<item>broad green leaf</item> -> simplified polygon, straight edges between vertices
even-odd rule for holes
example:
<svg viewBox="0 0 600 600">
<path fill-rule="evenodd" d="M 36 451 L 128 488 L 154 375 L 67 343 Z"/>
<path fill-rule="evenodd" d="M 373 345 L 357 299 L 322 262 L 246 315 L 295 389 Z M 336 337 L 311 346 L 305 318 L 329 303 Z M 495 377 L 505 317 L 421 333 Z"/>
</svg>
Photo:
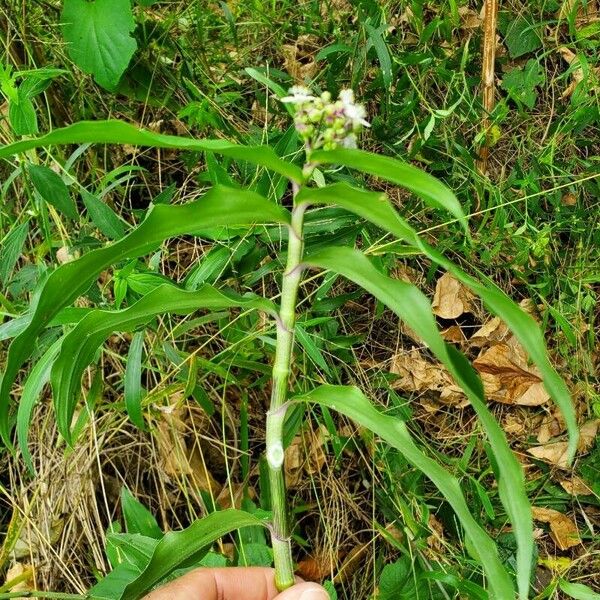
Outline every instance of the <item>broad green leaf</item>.
<svg viewBox="0 0 600 600">
<path fill-rule="evenodd" d="M 128 533 L 138 534 L 159 540 L 163 537 L 163 533 L 151 512 L 140 502 L 136 499 L 126 487 L 123 487 L 121 491 L 121 506 L 126 527 Z"/>
<path fill-rule="evenodd" d="M 135 27 L 135 23 L 130 0 L 64 0 L 61 22 L 69 56 L 84 72 L 93 75 L 97 83 L 108 90 L 114 90 L 127 67 L 137 48 L 137 43 L 131 35 Z"/>
<path fill-rule="evenodd" d="M 32 413 L 43 389 L 50 379 L 51 367 L 59 351 L 63 339 L 59 339 L 47 350 L 33 368 L 26 381 L 22 391 L 18 407 L 16 428 L 18 444 L 25 464 L 32 475 L 36 475 L 31 455 L 29 450 L 28 439 Z"/>
<path fill-rule="evenodd" d="M 145 329 L 134 333 L 129 349 L 124 377 L 124 399 L 127 413 L 131 421 L 140 429 L 145 430 L 146 428 L 143 417 L 141 404 L 144 393 L 141 381 L 142 370 L 141 363 L 144 343 Z"/>
<path fill-rule="evenodd" d="M 125 600 L 139 600 L 157 584 L 179 566 L 184 565 L 192 559 L 206 552 L 214 542 L 230 532 L 245 527 L 263 524 L 261 520 L 251 514 L 234 509 L 214 512 L 199 520 L 183 531 L 167 533 L 158 544 L 149 563 L 142 573 L 124 589 L 123 593 L 119 598 Z"/>
<path fill-rule="evenodd" d="M 367 193 L 351 187 L 337 185 L 319 189 L 308 189 L 300 193 L 298 202 L 340 206 L 368 220 L 420 250 L 427 257 L 450 273 L 483 300 L 489 310 L 504 321 L 524 347 L 533 363 L 538 367 L 546 389 L 561 410 L 564 417 L 569 435 L 568 458 L 572 460 L 577 449 L 579 434 L 576 417 L 570 395 L 565 383 L 550 363 L 542 333 L 536 321 L 522 309 L 491 281 L 486 279 L 483 283 L 468 274 L 421 238 L 405 219 L 400 216 L 383 194 L 379 194 L 379 201 L 368 203 Z M 332 187 L 339 194 L 336 200 Z"/>
<path fill-rule="evenodd" d="M 464 212 L 454 193 L 436 178 L 421 170 L 411 165 L 390 157 L 375 154 L 361 150 L 340 148 L 328 151 L 321 150 L 311 153 L 311 161 L 322 164 L 339 164 L 369 174 L 401 186 L 411 191 L 421 198 L 432 207 L 446 210 L 456 218 L 467 232 L 467 220 Z"/>
<path fill-rule="evenodd" d="M 147 566 L 151 559 L 159 542 L 157 539 L 137 534 L 121 534 L 109 533 L 107 537 L 106 552 L 113 569 L 89 591 L 87 597 L 97 600 L 117 600 L 122 597 L 123 591 L 127 585 L 134 581 Z"/>
<path fill-rule="evenodd" d="M 28 95 L 23 84 L 17 89 L 17 101 L 11 100 L 9 103 L 9 120 L 14 132 L 16 136 L 36 135 L 39 130 L 36 110 L 31 98 Z"/>
<path fill-rule="evenodd" d="M 71 443 L 70 426 L 77 400 L 77 393 L 83 371 L 92 362 L 99 347 L 115 332 L 128 332 L 147 324 L 158 314 L 173 314 L 186 315 L 203 308 L 210 309 L 222 309 L 236 307 L 262 310 L 271 314 L 276 312 L 274 305 L 269 301 L 261 297 L 244 297 L 234 294 L 226 294 L 206 284 L 196 291 L 188 291 L 171 284 L 163 284 L 147 294 L 128 308 L 114 311 L 97 309 L 90 312 L 64 337 L 60 352 L 53 365 L 51 378 L 58 431 Z"/>
<path fill-rule="evenodd" d="M 430 596 L 428 588 L 425 581 L 421 576 L 421 569 L 416 565 L 412 561 L 409 556 L 404 556 L 393 563 L 387 564 L 383 569 L 379 581 L 379 591 L 378 600 L 429 600 Z"/>
<path fill-rule="evenodd" d="M 563 579 L 560 579 L 559 586 L 562 591 L 570 597 L 576 600 L 600 600 L 600 594 L 595 592 L 589 587 L 583 584 L 569 582 Z"/>
<path fill-rule="evenodd" d="M 330 270 L 342 275 L 361 286 L 394 311 L 427 345 L 433 353 L 446 367 L 463 390 L 476 411 L 487 434 L 500 470 L 499 487 L 500 496 L 510 518 L 518 544 L 518 578 L 522 597 L 527 599 L 534 543 L 531 510 L 525 487 L 524 476 L 520 465 L 510 448 L 503 431 L 487 407 L 480 379 L 466 358 L 452 346 L 445 342 L 438 330 L 430 302 L 415 285 L 385 276 L 376 269 L 364 254 L 354 249 L 333 247 L 307 257 L 305 264 Z"/>
<path fill-rule="evenodd" d="M 125 226 L 123 222 L 107 204 L 92 194 L 86 191 L 82 191 L 82 199 L 87 211 L 89 218 L 98 229 L 102 233 L 107 237 L 114 240 L 121 239 L 125 234 Z"/>
<path fill-rule="evenodd" d="M 79 218 L 78 212 L 75 203 L 71 197 L 69 190 L 58 174 L 47 167 L 43 166 L 30 164 L 28 167 L 28 172 L 34 187 L 44 201 L 53 206 L 66 216 L 74 220 Z"/>
<path fill-rule="evenodd" d="M 304 395 L 295 397 L 292 401 L 316 403 L 343 414 L 372 431 L 403 454 L 405 458 L 428 477 L 451 505 L 464 529 L 478 558 L 485 570 L 490 588 L 496 600 L 514 600 L 515 592 L 509 575 L 499 558 L 496 546 L 492 540 L 474 519 L 464 498 L 458 481 L 436 462 L 427 456 L 416 446 L 405 423 L 396 418 L 384 414 L 377 409 L 372 404 L 358 388 L 351 386 L 340 386 L 324 385 Z"/>
<path fill-rule="evenodd" d="M 9 281 L 16 264 L 21 255 L 23 247 L 29 231 L 29 222 L 25 222 L 11 230 L 0 246 L 0 283 L 5 287 Z"/>
<path fill-rule="evenodd" d="M 197 139 L 156 133 L 138 128 L 130 124 L 116 120 L 108 121 L 83 121 L 54 131 L 38 138 L 24 140 L 0 147 L 0 159 L 28 151 L 32 149 L 54 145 L 95 143 L 112 144 L 122 144 L 215 153 L 259 165 L 278 173 L 298 183 L 303 183 L 302 169 L 279 158 L 269 146 L 247 146 L 237 145 L 225 140 L 209 139 Z"/>
<path fill-rule="evenodd" d="M 10 400 L 10 390 L 20 368 L 31 355 L 33 348 L 33 341 L 50 320 L 79 296 L 84 293 L 104 269 L 119 261 L 144 255 L 159 246 L 163 240 L 177 235 L 192 234 L 205 227 L 225 227 L 235 225 L 251 225 L 269 222 L 287 225 L 289 221 L 289 211 L 275 205 L 254 193 L 241 190 L 215 187 L 197 201 L 180 206 L 162 205 L 154 206 L 144 221 L 133 231 L 117 242 L 109 246 L 91 251 L 77 260 L 62 265 L 50 274 L 30 311 L 31 320 L 27 327 L 13 341 L 9 349 L 0 389 L 0 433 L 5 443 L 10 446 L 8 419 Z"/>
<path fill-rule="evenodd" d="M 545 71 L 537 60 L 530 59 L 524 67 L 511 69 L 503 77 L 501 87 L 508 92 L 509 96 L 518 103 L 521 103 L 530 109 L 534 108 L 537 97 L 537 87 L 545 82 Z"/>
<path fill-rule="evenodd" d="M 517 58 L 526 54 L 533 52 L 542 46 L 542 41 L 539 32 L 539 27 L 535 20 L 532 16 L 520 14 L 516 16 L 510 13 L 505 13 L 500 15 L 500 29 L 505 35 L 505 42 L 511 58 Z"/>
</svg>

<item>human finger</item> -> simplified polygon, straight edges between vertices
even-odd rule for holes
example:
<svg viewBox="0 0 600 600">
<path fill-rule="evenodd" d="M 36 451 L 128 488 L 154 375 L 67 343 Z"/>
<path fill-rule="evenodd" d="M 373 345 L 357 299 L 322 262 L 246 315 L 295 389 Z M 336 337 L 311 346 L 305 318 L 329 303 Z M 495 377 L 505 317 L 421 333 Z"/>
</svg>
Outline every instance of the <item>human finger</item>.
<svg viewBox="0 0 600 600">
<path fill-rule="evenodd" d="M 315 583 L 307 582 L 297 584 L 276 596 L 274 600 L 329 600 L 329 595 L 323 587 Z"/>
<path fill-rule="evenodd" d="M 246 568 L 202 568 L 194 570 L 147 595 L 143 600 L 272 600 L 279 594 L 274 583 L 274 570 L 269 568 L 253 567 Z"/>
</svg>

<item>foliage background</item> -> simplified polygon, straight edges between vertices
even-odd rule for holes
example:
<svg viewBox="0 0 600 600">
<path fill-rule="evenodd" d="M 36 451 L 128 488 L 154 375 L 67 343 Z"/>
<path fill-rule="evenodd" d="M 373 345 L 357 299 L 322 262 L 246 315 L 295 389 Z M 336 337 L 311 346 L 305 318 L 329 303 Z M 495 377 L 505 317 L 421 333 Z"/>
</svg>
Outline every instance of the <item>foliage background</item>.
<svg viewBox="0 0 600 600">
<path fill-rule="evenodd" d="M 472 215 L 473 248 L 465 250 L 455 223 L 442 223 L 401 190 L 385 189 L 442 250 L 469 270 L 487 274 L 515 299 L 530 303 L 545 329 L 555 363 L 570 384 L 588 440 L 572 473 L 560 469 L 559 458 L 543 451 L 536 457 L 526 451 L 561 437 L 563 425 L 548 405 L 521 406 L 517 396 L 493 406 L 525 466 L 532 503 L 559 511 L 579 533 L 581 543 L 562 549 L 555 532 L 540 518 L 538 592 L 562 576 L 598 588 L 600 568 L 595 533 L 599 525 L 597 474 L 600 457 L 594 445 L 600 409 L 597 336 L 598 246 L 598 8 L 595 1 L 501 2 L 496 70 L 499 85 L 488 177 L 479 175 L 475 163 L 483 115 L 480 99 L 481 25 L 480 2 L 383 2 L 357 1 L 146 2 L 135 5 L 137 51 L 118 88 L 108 92 L 73 65 L 59 27 L 61 4 L 52 0 L 6 0 L 0 5 L 3 63 L 17 69 L 60 67 L 66 71 L 33 100 L 41 132 L 82 119 L 122 118 L 154 130 L 285 146 L 290 117 L 269 95 L 264 76 L 284 86 L 300 80 L 333 92 L 350 85 L 367 104 L 373 125 L 364 146 L 410 160 L 445 180 Z M 94 418 L 74 450 L 66 453 L 59 441 L 45 401 L 37 408 L 30 436 L 38 477 L 31 479 L 20 461 L 3 455 L 0 517 L 6 534 L 1 563 L 15 570 L 34 568 L 37 588 L 83 592 L 106 567 L 105 532 L 110 522 L 121 519 L 119 493 L 124 484 L 152 510 L 162 528 L 181 528 L 215 502 L 222 506 L 240 504 L 245 478 L 260 505 L 261 422 L 268 395 L 263 379 L 251 380 L 247 366 L 266 365 L 271 353 L 260 323 L 215 316 L 202 322 L 164 318 L 144 351 L 147 390 L 159 390 L 163 410 L 152 435 L 137 430 L 115 406 L 121 406 L 130 338 L 114 336 L 101 362 L 104 384 L 90 372 L 88 395 L 97 398 Z M 299 523 L 298 557 L 304 577 L 335 580 L 341 597 L 368 598 L 380 582 L 383 566 L 406 554 L 407 535 L 413 564 L 468 564 L 469 559 L 433 489 L 396 454 L 375 444 L 365 432 L 319 411 L 292 444 L 289 478 Z M 382 398 L 390 386 L 397 413 L 410 415 L 413 431 L 432 452 L 446 452 L 482 522 L 502 535 L 503 520 L 495 490 L 489 487 L 490 461 L 471 410 L 458 399 L 441 397 L 440 371 L 391 314 L 350 287 L 306 288 L 320 302 L 304 316 L 306 334 L 297 368 L 311 380 L 353 381 Z M 120 219 L 108 219 L 117 228 L 139 221 L 153 198 L 182 202 L 198 197 L 207 185 L 223 179 L 228 165 L 168 151 L 95 148 L 76 158 L 69 171 L 80 220 L 52 209 L 40 220 L 29 179 L 15 176 L 15 164 L 2 164 L 0 227 L 2 302 L 6 316 L 20 313 L 44 269 L 97 244 L 106 235 L 85 200 L 85 191 L 102 199 Z M 202 244 L 183 238 L 172 241 L 147 262 L 110 274 L 85 302 L 113 306 L 121 293 L 134 293 L 155 276 L 226 281 L 241 272 L 243 289 L 265 290 L 278 243 L 265 255 L 253 256 L 254 240 L 241 238 L 232 253 L 224 244 Z M 490 320 L 478 303 L 469 304 L 458 292 L 447 292 L 467 307 L 457 316 L 437 315 L 473 359 L 497 347 L 502 332 L 489 326 L 481 345 L 472 339 Z M 425 261 L 374 235 L 369 241 L 385 268 L 443 296 L 439 274 Z M 206 401 L 217 409 L 213 417 L 183 394 L 188 375 L 174 368 L 188 353 L 196 354 Z M 318 226 L 318 235 L 349 235 L 356 224 L 328 214 Z M 2 144 L 17 139 L 4 103 L 0 132 Z M 69 156 L 40 155 L 35 160 L 54 167 Z M 193 273 L 196 260 L 209 258 L 210 273 Z M 234 167 L 237 180 L 251 181 L 255 172 Z M 15 270 L 5 259 L 16 242 L 19 249 Z M 564 482 L 592 487 L 575 497 Z M 225 373 L 235 376 L 235 384 L 223 385 Z"/>
</svg>

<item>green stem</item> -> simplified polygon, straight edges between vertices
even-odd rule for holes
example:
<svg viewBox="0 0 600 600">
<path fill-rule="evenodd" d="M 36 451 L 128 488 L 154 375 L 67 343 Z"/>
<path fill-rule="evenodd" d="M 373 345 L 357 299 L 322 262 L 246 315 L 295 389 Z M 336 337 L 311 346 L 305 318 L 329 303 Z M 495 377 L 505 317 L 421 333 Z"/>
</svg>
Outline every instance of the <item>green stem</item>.
<svg viewBox="0 0 600 600">
<path fill-rule="evenodd" d="M 281 592 L 295 583 L 290 541 L 291 535 L 288 520 L 284 471 L 283 426 L 286 412 L 285 405 L 288 397 L 289 383 L 293 351 L 297 296 L 301 275 L 299 267 L 302 259 L 303 247 L 303 236 L 304 206 L 296 206 L 293 210 L 289 237 L 287 262 L 282 284 L 280 310 L 277 325 L 277 344 L 272 376 L 272 390 L 270 410 L 267 415 L 266 430 L 266 453 L 269 470 L 273 519 L 272 524 L 272 542 L 275 565 L 275 584 Z M 299 189 L 295 185 L 294 198 Z"/>
</svg>

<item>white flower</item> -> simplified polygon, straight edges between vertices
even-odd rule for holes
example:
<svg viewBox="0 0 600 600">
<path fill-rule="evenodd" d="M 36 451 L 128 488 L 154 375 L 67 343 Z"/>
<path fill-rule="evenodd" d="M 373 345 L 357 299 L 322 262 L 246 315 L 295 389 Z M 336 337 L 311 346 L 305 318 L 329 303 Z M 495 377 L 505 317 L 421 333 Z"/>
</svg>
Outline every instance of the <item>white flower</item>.
<svg viewBox="0 0 600 600">
<path fill-rule="evenodd" d="M 355 103 L 354 91 L 350 89 L 342 89 L 339 94 L 339 100 L 342 104 L 345 116 L 351 121 L 353 128 L 358 128 L 361 126 L 370 127 L 370 123 L 366 119 L 367 113 L 363 105 Z"/>
<path fill-rule="evenodd" d="M 356 134 L 352 133 L 349 133 L 342 141 L 342 146 L 345 148 L 352 149 L 356 149 L 357 147 L 357 138 Z"/>
<path fill-rule="evenodd" d="M 313 101 L 317 98 L 311 93 L 311 90 L 303 86 L 294 86 L 289 89 L 290 95 L 285 97 L 281 98 L 281 102 L 286 103 L 298 104 L 302 104 Z"/>
</svg>

